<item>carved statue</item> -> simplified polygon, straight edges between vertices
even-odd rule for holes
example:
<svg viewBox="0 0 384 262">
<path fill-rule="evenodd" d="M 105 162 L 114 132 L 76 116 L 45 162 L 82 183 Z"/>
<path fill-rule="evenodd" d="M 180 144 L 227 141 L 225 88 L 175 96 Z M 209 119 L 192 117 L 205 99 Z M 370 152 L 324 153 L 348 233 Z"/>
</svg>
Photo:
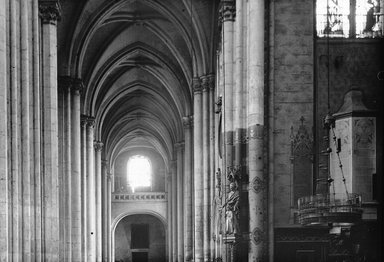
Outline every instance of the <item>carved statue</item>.
<svg viewBox="0 0 384 262">
<path fill-rule="evenodd" d="M 227 196 L 226 203 L 221 207 L 226 208 L 226 233 L 229 234 L 237 234 L 240 232 L 239 227 L 239 200 L 240 196 L 235 182 L 231 182 L 230 185 L 230 191 Z"/>
</svg>

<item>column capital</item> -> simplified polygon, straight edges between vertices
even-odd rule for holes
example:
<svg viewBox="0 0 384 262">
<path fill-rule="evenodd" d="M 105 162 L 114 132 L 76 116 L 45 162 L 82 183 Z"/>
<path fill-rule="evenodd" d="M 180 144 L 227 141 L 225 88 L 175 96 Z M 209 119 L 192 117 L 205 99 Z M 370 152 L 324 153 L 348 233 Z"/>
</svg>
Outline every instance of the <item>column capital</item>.
<svg viewBox="0 0 384 262">
<path fill-rule="evenodd" d="M 236 11 L 236 4 L 234 0 L 222 0 L 220 4 L 221 5 L 219 9 L 219 20 L 222 22 L 231 21 L 235 21 Z"/>
<path fill-rule="evenodd" d="M 110 181 L 111 181 L 113 176 L 112 173 L 107 172 L 106 175 L 107 180 Z"/>
<path fill-rule="evenodd" d="M 87 121 L 88 117 L 84 115 L 81 115 L 81 126 L 84 127 L 87 125 Z"/>
<path fill-rule="evenodd" d="M 93 128 L 95 123 L 95 119 L 96 118 L 85 115 L 81 115 L 81 124 L 84 128 L 86 126 L 91 127 Z"/>
<path fill-rule="evenodd" d="M 79 94 L 83 91 L 84 87 L 82 80 L 78 78 L 74 78 L 69 76 L 59 76 L 58 82 L 59 90 L 65 90 L 70 89 L 75 94 Z"/>
<path fill-rule="evenodd" d="M 93 117 L 88 117 L 87 120 L 87 126 L 91 128 L 93 128 L 95 124 L 95 118 Z"/>
<path fill-rule="evenodd" d="M 215 81 L 215 75 L 213 74 L 209 74 L 201 77 L 200 78 L 202 89 L 202 91 L 205 92 L 210 91 L 214 89 L 214 83 L 215 85 L 214 79 Z"/>
<path fill-rule="evenodd" d="M 184 116 L 186 117 L 182 117 L 182 120 L 183 126 L 186 130 L 187 129 L 191 128 L 193 124 L 193 116 Z"/>
<path fill-rule="evenodd" d="M 209 90 L 209 81 L 208 76 L 202 76 L 201 78 L 200 76 L 201 83 L 201 87 L 203 92 L 208 92 Z"/>
<path fill-rule="evenodd" d="M 101 152 L 103 148 L 104 144 L 100 141 L 96 141 L 95 139 L 94 143 L 94 147 L 97 152 Z"/>
<path fill-rule="evenodd" d="M 194 95 L 195 94 L 201 94 L 203 87 L 202 89 L 201 80 L 198 78 L 193 78 L 192 83 L 192 87 Z"/>
<path fill-rule="evenodd" d="M 184 141 L 181 141 L 174 144 L 174 145 L 176 149 L 176 150 L 180 150 L 183 149 L 185 144 Z"/>
<path fill-rule="evenodd" d="M 43 24 L 51 24 L 56 25 L 58 20 L 60 20 L 61 16 L 61 9 L 60 4 L 58 0 L 39 0 L 39 15 L 42 20 Z"/>
</svg>

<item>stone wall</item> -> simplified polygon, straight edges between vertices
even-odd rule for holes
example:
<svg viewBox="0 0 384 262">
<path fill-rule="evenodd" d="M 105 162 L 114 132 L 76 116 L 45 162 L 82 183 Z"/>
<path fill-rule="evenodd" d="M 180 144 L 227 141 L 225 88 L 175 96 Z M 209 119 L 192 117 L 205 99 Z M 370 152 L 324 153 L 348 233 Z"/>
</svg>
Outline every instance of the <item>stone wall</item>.
<svg viewBox="0 0 384 262">
<path fill-rule="evenodd" d="M 291 143 L 290 135 L 292 126 L 295 134 L 300 126 L 300 118 L 303 117 L 305 126 L 310 133 L 313 124 L 313 90 L 314 86 L 313 67 L 314 63 L 313 52 L 313 1 L 307 0 L 300 1 L 275 1 L 274 6 L 274 13 L 273 17 L 274 29 L 270 38 L 271 66 L 270 74 L 273 74 L 273 80 L 270 84 L 271 94 L 273 103 L 271 112 L 274 129 L 272 133 L 274 141 L 272 158 L 274 173 L 274 221 L 275 225 L 287 225 L 292 217 L 290 210 L 293 195 L 291 190 L 292 184 Z M 303 175 L 311 176 L 312 171 L 310 165 L 306 165 L 307 172 L 302 172 Z"/>
</svg>

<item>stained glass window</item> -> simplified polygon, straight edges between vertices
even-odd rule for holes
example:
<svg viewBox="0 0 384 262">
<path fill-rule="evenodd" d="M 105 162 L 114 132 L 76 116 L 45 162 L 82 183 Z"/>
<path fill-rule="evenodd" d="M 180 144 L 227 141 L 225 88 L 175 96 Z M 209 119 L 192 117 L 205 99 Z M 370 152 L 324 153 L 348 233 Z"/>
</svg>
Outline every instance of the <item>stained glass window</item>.
<svg viewBox="0 0 384 262">
<path fill-rule="evenodd" d="M 317 21 L 317 33 L 319 37 L 349 37 L 350 21 L 349 22 L 350 6 L 350 0 L 318 0 L 316 5 L 317 15 L 316 17 Z"/>
<path fill-rule="evenodd" d="M 339 37 L 346 38 L 350 37 L 363 38 L 368 38 L 383 37 L 383 10 L 382 1 L 378 0 L 317 0 L 316 5 L 316 19 L 317 37 L 327 37 L 334 38 Z"/>
</svg>

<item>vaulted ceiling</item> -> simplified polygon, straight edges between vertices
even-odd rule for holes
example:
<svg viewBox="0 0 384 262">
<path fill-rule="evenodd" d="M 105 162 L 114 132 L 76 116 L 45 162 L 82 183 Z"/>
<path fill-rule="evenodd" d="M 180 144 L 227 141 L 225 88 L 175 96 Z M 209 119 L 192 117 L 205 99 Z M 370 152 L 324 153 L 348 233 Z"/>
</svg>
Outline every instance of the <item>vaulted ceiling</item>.
<svg viewBox="0 0 384 262">
<path fill-rule="evenodd" d="M 173 145 L 183 139 L 182 117 L 193 113 L 193 93 L 191 89 L 192 78 L 208 74 L 213 72 L 215 27 L 217 1 L 209 0 L 113 0 L 62 0 L 62 20 L 58 26 L 59 73 L 82 79 L 85 87 L 82 97 L 82 113 L 96 118 L 96 138 L 104 142 L 105 158 L 113 161 L 119 154 L 132 148 L 149 147 L 159 152 L 166 163 L 174 157 Z"/>
</svg>

